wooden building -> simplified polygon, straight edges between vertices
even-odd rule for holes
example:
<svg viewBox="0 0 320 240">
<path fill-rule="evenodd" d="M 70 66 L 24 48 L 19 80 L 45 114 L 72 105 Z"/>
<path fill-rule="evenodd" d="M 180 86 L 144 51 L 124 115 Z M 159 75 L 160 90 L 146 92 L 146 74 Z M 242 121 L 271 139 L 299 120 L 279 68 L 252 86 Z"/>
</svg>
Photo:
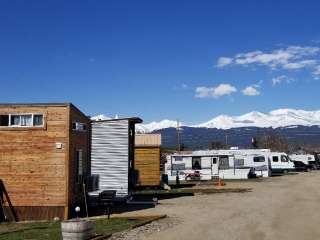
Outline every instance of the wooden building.
<svg viewBox="0 0 320 240">
<path fill-rule="evenodd" d="M 48 104 L 0 104 L 0 177 L 14 209 L 8 208 L 8 199 L 3 197 L 5 212 L 7 217 L 12 219 L 15 213 L 19 220 L 53 219 L 55 217 L 62 219 L 68 219 L 73 213 L 74 206 L 80 202 L 83 195 L 82 188 L 82 182 L 89 175 L 90 169 L 90 128 L 90 119 L 70 103 Z"/>
<path fill-rule="evenodd" d="M 160 154 L 161 138 L 161 134 L 137 134 L 135 140 L 135 163 L 134 167 L 138 175 L 137 186 L 160 186 Z"/>
</svg>

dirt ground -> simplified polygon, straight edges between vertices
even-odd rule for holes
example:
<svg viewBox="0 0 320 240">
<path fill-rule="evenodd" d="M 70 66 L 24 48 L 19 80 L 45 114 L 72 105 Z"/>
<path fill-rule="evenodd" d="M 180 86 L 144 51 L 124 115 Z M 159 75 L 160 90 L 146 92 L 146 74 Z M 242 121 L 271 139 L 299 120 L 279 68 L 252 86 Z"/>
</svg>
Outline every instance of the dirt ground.
<svg viewBox="0 0 320 240">
<path fill-rule="evenodd" d="M 184 197 L 159 201 L 161 203 L 154 208 L 130 213 L 134 215 L 141 214 L 167 214 L 168 218 L 160 221 L 153 230 L 144 231 L 141 229 L 134 230 L 135 232 L 127 233 L 130 239 L 142 239 L 155 240 L 172 239 L 176 240 L 181 239 L 187 240 L 202 239 L 226 239 L 230 240 L 237 239 L 250 239 L 255 240 L 276 239 L 287 240 L 302 239 L 306 240 L 311 239 L 320 239 L 320 171 L 316 172 L 304 173 L 269 178 L 262 181 L 234 182 L 227 183 L 227 187 L 247 187 L 252 188 L 252 192 L 246 193 L 227 193 L 207 195 L 198 195 L 191 197 Z M 123 235 L 121 239 L 127 239 Z"/>
</svg>

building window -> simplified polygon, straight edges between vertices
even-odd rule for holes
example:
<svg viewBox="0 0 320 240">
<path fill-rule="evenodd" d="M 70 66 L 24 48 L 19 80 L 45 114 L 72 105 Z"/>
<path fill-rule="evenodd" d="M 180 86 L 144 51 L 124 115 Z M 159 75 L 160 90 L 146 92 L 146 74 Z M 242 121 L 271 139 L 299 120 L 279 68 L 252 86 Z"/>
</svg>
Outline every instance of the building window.
<svg viewBox="0 0 320 240">
<path fill-rule="evenodd" d="M 82 182 L 83 172 L 83 151 L 82 149 L 78 149 L 77 151 L 76 149 L 76 157 L 77 173 L 77 182 L 80 183 Z"/>
<path fill-rule="evenodd" d="M 0 126 L 9 126 L 9 115 L 0 115 Z"/>
<path fill-rule="evenodd" d="M 34 114 L 33 119 L 33 125 L 36 126 L 42 126 L 43 124 L 43 115 L 41 114 Z"/>
<path fill-rule="evenodd" d="M 273 156 L 272 160 L 273 158 L 273 162 L 279 162 L 279 160 L 278 156 Z"/>
<path fill-rule="evenodd" d="M 78 122 L 73 122 L 72 125 L 72 130 L 77 131 L 86 131 L 87 127 L 86 124 Z"/>
<path fill-rule="evenodd" d="M 43 126 L 43 114 L 8 114 L 4 115 L 0 115 L 0 127 L 36 127 Z"/>
<path fill-rule="evenodd" d="M 265 162 L 265 157 L 263 156 L 257 156 L 253 158 L 253 161 L 256 162 Z"/>
<path fill-rule="evenodd" d="M 195 170 L 201 170 L 201 157 L 192 157 L 192 169 Z"/>
</svg>

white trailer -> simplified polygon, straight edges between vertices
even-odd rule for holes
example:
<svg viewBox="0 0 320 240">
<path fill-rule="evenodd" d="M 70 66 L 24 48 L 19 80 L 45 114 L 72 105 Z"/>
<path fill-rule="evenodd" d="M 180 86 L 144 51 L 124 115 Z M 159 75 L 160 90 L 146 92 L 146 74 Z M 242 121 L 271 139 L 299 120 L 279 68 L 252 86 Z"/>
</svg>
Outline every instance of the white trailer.
<svg viewBox="0 0 320 240">
<path fill-rule="evenodd" d="M 252 162 L 253 161 L 249 159 L 246 161 L 248 161 L 247 165 L 255 168 L 256 169 L 260 166 L 265 167 L 266 167 L 266 164 L 268 168 L 269 169 L 264 171 L 263 175 L 266 176 L 268 172 L 275 173 L 283 173 L 293 171 L 296 169 L 293 161 L 291 161 L 287 154 L 283 152 L 273 152 L 272 153 L 270 149 L 232 149 L 228 150 L 216 150 L 222 153 L 229 153 L 233 154 L 237 157 L 238 156 L 245 155 L 243 156 L 249 155 L 249 156 L 254 154 L 263 155 L 267 161 L 263 162 L 262 158 L 260 164 L 258 159 L 256 159 Z M 256 173 L 259 177 L 259 167 L 257 172 Z"/>
<path fill-rule="evenodd" d="M 186 181 L 194 179 L 203 180 L 210 180 L 217 176 L 223 179 L 247 179 L 252 170 L 251 168 L 247 168 L 239 165 L 237 161 L 232 154 L 204 154 L 190 153 L 188 154 L 175 154 L 167 156 L 167 162 L 165 165 L 165 174 L 167 174 L 169 183 L 175 182 L 177 179 L 177 174 L 180 181 L 181 180 L 186 180 Z"/>
<path fill-rule="evenodd" d="M 271 164 L 269 159 L 268 154 L 271 151 L 268 149 L 263 149 L 259 150 L 255 149 L 230 149 L 228 150 L 207 150 L 195 151 L 195 153 L 200 154 L 229 154 L 234 156 L 235 160 L 236 163 L 237 161 L 237 167 L 251 168 L 254 170 L 254 174 L 259 177 L 267 177 L 271 176 Z"/>
</svg>

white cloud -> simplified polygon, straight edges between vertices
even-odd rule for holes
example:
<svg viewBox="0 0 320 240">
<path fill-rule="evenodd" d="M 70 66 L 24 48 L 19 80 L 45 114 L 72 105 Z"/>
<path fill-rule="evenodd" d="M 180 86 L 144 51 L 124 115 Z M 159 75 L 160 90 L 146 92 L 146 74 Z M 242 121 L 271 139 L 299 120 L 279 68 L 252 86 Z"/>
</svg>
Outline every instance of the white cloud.
<svg viewBox="0 0 320 240">
<path fill-rule="evenodd" d="M 295 62 L 291 62 L 284 65 L 283 66 L 284 69 L 299 69 L 314 65 L 318 62 L 315 60 L 303 60 L 301 61 Z"/>
<path fill-rule="evenodd" d="M 312 74 L 313 74 L 316 79 L 319 79 L 320 77 L 320 65 L 319 65 L 315 67 L 315 69 Z"/>
<path fill-rule="evenodd" d="M 288 77 L 289 76 L 284 75 L 280 75 L 282 76 L 279 76 L 272 78 L 272 86 L 275 86 L 282 83 L 283 82 L 290 83 L 294 80 L 293 79 Z"/>
<path fill-rule="evenodd" d="M 217 65 L 215 66 L 219 67 L 223 67 L 232 63 L 233 59 L 232 61 L 232 58 L 224 57 L 220 57 L 218 60 Z"/>
<path fill-rule="evenodd" d="M 195 97 L 198 98 L 218 98 L 226 95 L 230 95 L 238 90 L 233 86 L 229 84 L 221 84 L 215 87 L 203 87 L 205 86 L 198 87 L 196 88 L 196 92 Z"/>
<path fill-rule="evenodd" d="M 289 46 L 285 48 L 281 48 L 266 52 L 260 50 L 243 53 L 239 53 L 231 57 L 219 57 L 216 66 L 221 68 L 230 64 L 244 66 L 264 66 L 268 67 L 272 69 L 295 70 L 300 69 L 315 69 L 316 64 L 320 63 L 320 47 L 310 46 Z"/>
<path fill-rule="evenodd" d="M 181 87 L 183 89 L 187 89 L 188 87 L 188 85 L 186 84 L 182 84 Z"/>
<path fill-rule="evenodd" d="M 252 85 L 254 86 L 249 86 L 242 90 L 242 93 L 247 96 L 255 96 L 260 95 L 260 91 L 258 89 L 259 86 L 257 85 Z"/>
</svg>

